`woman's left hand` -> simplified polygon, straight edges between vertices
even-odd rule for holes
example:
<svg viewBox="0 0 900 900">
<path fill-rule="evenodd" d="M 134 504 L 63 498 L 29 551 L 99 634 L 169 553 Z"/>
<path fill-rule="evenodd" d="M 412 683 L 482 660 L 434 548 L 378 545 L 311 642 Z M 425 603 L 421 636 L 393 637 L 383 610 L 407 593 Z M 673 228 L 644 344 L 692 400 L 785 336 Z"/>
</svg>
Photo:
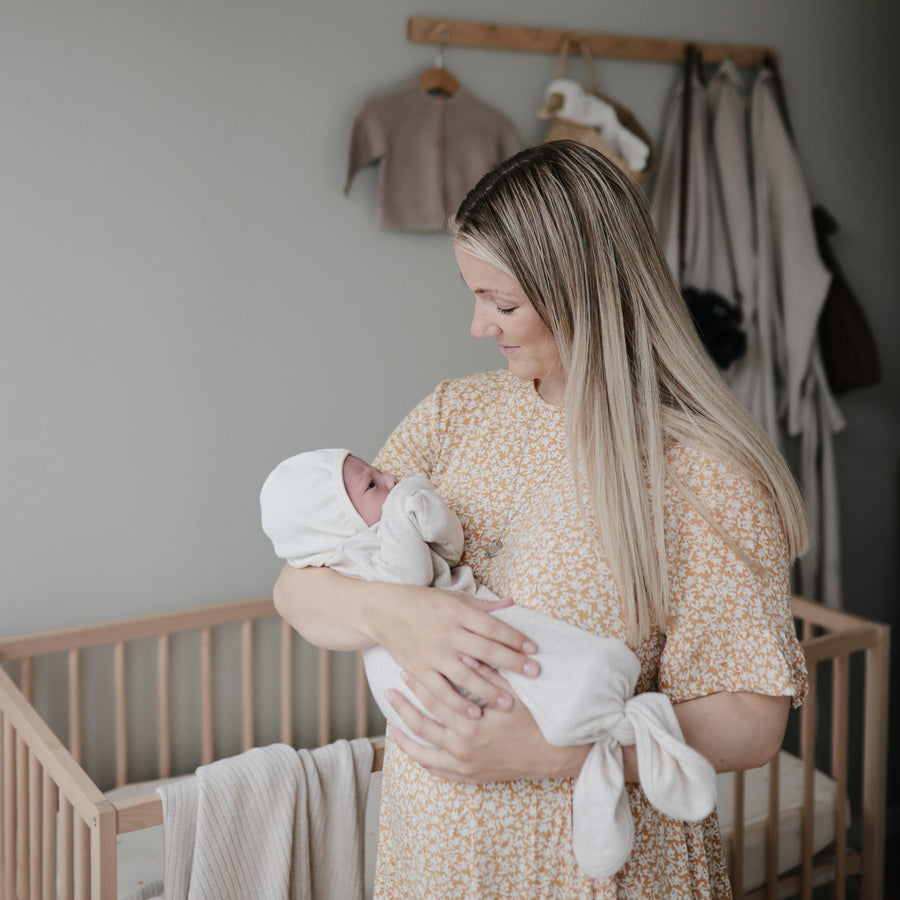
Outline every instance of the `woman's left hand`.
<svg viewBox="0 0 900 900">
<path fill-rule="evenodd" d="M 486 707 L 478 718 L 467 717 L 452 710 L 440 701 L 412 676 L 404 672 L 401 677 L 436 719 L 429 719 L 398 691 L 388 691 L 385 695 L 404 723 L 406 734 L 393 727 L 389 735 L 406 754 L 436 777 L 467 783 L 481 783 L 521 779 L 530 780 L 578 776 L 590 746 L 556 747 L 546 741 L 530 712 L 518 699 L 505 679 L 489 667 L 470 662 L 485 677 L 514 698 L 513 707 L 507 711 Z M 424 746 L 419 740 L 429 742 L 433 747 Z"/>
</svg>

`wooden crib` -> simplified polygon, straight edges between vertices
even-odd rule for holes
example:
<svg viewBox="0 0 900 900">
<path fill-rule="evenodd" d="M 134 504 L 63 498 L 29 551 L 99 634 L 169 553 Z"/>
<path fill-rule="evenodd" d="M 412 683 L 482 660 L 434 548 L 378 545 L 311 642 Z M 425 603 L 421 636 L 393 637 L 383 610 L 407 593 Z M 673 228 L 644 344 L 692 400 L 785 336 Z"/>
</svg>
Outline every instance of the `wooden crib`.
<svg viewBox="0 0 900 900">
<path fill-rule="evenodd" d="M 103 790 L 194 771 L 196 767 L 256 746 L 280 741 L 300 748 L 383 731 L 383 720 L 371 701 L 358 655 L 312 649 L 278 618 L 270 597 L 0 640 L 0 899 L 53 898 L 112 900 L 117 896 L 117 837 L 161 824 L 161 805 L 155 793 L 112 803 Z M 848 877 L 861 880 L 861 898 L 881 898 L 885 810 L 888 627 L 795 598 L 794 609 L 810 668 L 811 695 L 799 716 L 799 729 L 788 729 L 803 759 L 802 860 L 796 870 L 783 873 L 777 857 L 781 809 L 778 777 L 770 779 L 765 884 L 740 897 L 811 897 L 814 885 L 832 880 L 836 897 L 843 898 Z M 836 786 L 833 833 L 843 838 L 814 854 L 815 777 L 824 769 Z M 728 839 L 734 885 L 744 885 L 744 776 L 734 778 L 734 823 Z M 863 736 L 859 760 L 848 752 L 850 730 Z M 381 742 L 376 740 L 376 769 L 380 767 Z M 822 698 L 828 696 L 831 705 L 823 715 Z"/>
</svg>

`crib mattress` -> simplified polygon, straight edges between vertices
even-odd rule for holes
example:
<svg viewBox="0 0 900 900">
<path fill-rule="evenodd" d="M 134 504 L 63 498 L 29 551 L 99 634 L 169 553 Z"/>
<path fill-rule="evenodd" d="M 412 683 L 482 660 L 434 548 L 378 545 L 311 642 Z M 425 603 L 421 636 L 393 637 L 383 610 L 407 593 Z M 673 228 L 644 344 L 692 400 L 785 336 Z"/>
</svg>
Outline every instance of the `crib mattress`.
<svg viewBox="0 0 900 900">
<path fill-rule="evenodd" d="M 768 816 L 769 765 L 745 772 L 744 811 L 744 866 L 743 891 L 751 891 L 766 881 L 766 824 Z M 788 871 L 800 865 L 803 789 L 803 761 L 782 750 L 780 756 L 779 804 L 779 874 Z M 837 793 L 836 781 L 817 769 L 814 774 L 813 845 L 816 853 L 834 842 L 834 816 Z M 725 853 L 730 869 L 734 811 L 734 773 L 718 775 L 718 812 Z"/>
<path fill-rule="evenodd" d="M 142 890 L 163 879 L 164 873 L 164 848 L 163 827 L 160 825 L 117 836 L 117 900 L 132 900 L 141 895 Z M 378 833 L 378 821 L 381 793 L 381 772 L 376 772 L 371 775 L 365 815 L 365 883 L 367 900 L 372 897 Z M 106 793 L 106 798 L 115 803 L 153 793 L 158 786 L 178 779 L 164 779 L 126 785 Z"/>
</svg>

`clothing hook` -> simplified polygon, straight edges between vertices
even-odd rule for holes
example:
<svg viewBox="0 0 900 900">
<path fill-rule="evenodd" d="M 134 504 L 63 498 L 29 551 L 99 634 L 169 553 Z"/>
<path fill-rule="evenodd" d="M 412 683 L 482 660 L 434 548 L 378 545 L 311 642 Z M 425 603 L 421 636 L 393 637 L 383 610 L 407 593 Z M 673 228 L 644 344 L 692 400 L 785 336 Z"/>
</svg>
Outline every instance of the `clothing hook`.
<svg viewBox="0 0 900 900">
<path fill-rule="evenodd" d="M 443 67 L 443 57 L 445 49 L 449 46 L 450 40 L 450 32 L 449 27 L 445 24 L 443 24 L 441 29 L 442 37 L 437 54 L 435 58 L 435 67 L 442 69 Z"/>
</svg>

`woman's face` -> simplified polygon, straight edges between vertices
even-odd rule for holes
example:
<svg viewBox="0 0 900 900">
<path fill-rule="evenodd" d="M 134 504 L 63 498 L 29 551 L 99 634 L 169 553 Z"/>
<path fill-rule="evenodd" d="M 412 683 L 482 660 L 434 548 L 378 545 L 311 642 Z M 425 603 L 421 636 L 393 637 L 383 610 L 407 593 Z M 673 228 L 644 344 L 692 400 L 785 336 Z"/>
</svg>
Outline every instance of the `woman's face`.
<svg viewBox="0 0 900 900">
<path fill-rule="evenodd" d="M 492 337 L 507 360 L 510 372 L 521 379 L 538 381 L 541 395 L 550 402 L 561 406 L 565 385 L 565 374 L 554 338 L 516 280 L 495 266 L 457 248 L 456 256 L 463 279 L 475 296 L 475 308 L 470 331 L 477 338 Z"/>
</svg>

